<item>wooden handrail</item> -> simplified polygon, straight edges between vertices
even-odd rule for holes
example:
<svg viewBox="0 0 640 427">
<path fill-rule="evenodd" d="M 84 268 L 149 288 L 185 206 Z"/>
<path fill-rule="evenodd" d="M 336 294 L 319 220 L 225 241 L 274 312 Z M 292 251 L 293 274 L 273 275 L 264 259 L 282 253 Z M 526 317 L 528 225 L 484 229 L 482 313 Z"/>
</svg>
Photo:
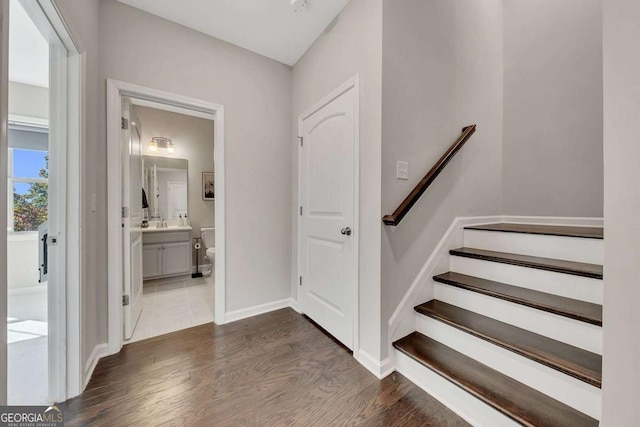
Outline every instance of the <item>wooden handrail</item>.
<svg viewBox="0 0 640 427">
<path fill-rule="evenodd" d="M 452 146 L 448 149 L 431 169 L 399 206 L 393 214 L 384 216 L 382 220 L 386 225 L 397 226 L 400 222 L 422 195 L 441 172 L 476 130 L 476 125 L 471 125 L 462 129 L 462 133 Z"/>
</svg>

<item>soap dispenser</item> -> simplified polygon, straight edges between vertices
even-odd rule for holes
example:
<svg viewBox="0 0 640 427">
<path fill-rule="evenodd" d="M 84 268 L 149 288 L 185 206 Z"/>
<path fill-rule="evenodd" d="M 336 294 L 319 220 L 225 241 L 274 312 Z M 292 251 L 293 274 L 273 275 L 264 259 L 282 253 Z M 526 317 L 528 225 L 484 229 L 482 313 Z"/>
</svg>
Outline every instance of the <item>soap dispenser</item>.
<svg viewBox="0 0 640 427">
<path fill-rule="evenodd" d="M 186 213 L 185 212 L 184 221 L 185 226 L 189 227 L 190 226 L 190 222 Z"/>
<path fill-rule="evenodd" d="M 183 218 L 181 214 L 179 216 L 179 226 L 183 227 L 184 225 L 185 227 L 185 223 Z"/>
</svg>

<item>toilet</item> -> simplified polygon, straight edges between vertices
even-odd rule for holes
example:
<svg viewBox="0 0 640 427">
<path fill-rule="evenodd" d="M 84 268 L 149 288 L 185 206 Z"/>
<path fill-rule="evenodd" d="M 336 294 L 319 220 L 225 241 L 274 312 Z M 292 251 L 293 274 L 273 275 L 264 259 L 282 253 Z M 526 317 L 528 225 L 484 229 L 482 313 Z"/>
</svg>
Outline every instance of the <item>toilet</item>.
<svg viewBox="0 0 640 427">
<path fill-rule="evenodd" d="M 201 237 L 203 244 L 206 249 L 205 258 L 206 260 L 211 262 L 211 267 L 208 272 L 210 275 L 213 270 L 215 261 L 215 228 L 201 228 Z"/>
</svg>

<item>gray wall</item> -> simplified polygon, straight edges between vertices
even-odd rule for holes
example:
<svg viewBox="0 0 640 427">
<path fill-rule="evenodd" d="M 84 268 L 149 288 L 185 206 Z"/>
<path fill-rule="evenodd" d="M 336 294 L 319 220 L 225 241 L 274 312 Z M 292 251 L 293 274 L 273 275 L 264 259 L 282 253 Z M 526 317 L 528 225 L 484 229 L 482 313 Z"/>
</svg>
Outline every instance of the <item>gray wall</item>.
<svg viewBox="0 0 640 427">
<path fill-rule="evenodd" d="M 459 135 L 463 126 L 477 123 L 477 131 L 398 227 L 384 227 L 382 243 L 382 292 L 383 346 L 387 339 L 387 322 L 429 256 L 455 217 L 498 214 L 501 208 L 502 156 L 502 0 L 479 0 L 472 2 L 464 0 L 384 0 L 383 79 L 382 208 L 386 215 L 393 211 Z M 410 179 L 406 181 L 396 180 L 396 164 L 397 160 L 410 162 Z"/>
<path fill-rule="evenodd" d="M 602 102 L 602 0 L 504 0 L 504 213 L 521 215 L 603 217 Z"/>
<path fill-rule="evenodd" d="M 211 227 L 215 226 L 214 201 L 202 201 L 202 172 L 214 172 L 214 121 L 157 109 L 139 106 L 133 106 L 142 124 L 143 155 L 150 156 L 186 159 L 188 163 L 188 190 L 189 194 L 188 207 L 188 213 L 193 232 L 193 237 L 200 237 L 200 228 L 205 227 Z M 155 136 L 171 138 L 175 146 L 175 154 L 166 154 L 165 149 L 154 153 L 148 150 L 148 141 Z M 200 265 L 207 263 L 204 259 L 205 251 L 200 249 Z M 195 266 L 195 250 L 192 257 Z"/>
<path fill-rule="evenodd" d="M 293 68 L 293 112 L 292 121 L 294 134 L 288 141 L 293 154 L 293 208 L 289 211 L 293 218 L 293 255 L 295 257 L 297 236 L 295 208 L 297 199 L 297 143 L 296 139 L 298 116 L 358 72 L 360 77 L 360 216 L 359 220 L 360 268 L 359 282 L 360 286 L 360 348 L 374 358 L 378 358 L 380 343 L 380 294 L 379 290 L 380 276 L 380 248 L 381 226 L 380 196 L 381 122 L 382 0 L 352 0 Z M 296 295 L 297 287 L 292 283 L 292 294 Z"/>
<path fill-rule="evenodd" d="M 638 279 L 640 275 L 640 258 L 636 244 L 640 239 L 640 192 L 637 187 L 640 180 L 640 138 L 636 128 L 640 114 L 640 58 L 637 54 L 640 37 L 640 3 L 636 0 L 605 0 L 604 5 L 604 115 L 605 240 L 604 338 L 603 379 L 603 412 L 601 425 L 607 427 L 637 426 L 640 418 L 640 370 L 637 363 L 640 358 L 640 337 L 638 333 L 640 290 Z"/>
<path fill-rule="evenodd" d="M 291 68 L 282 64 L 112 0 L 102 0 L 100 4 L 100 84 L 104 85 L 105 79 L 110 78 L 222 104 L 225 108 L 227 260 L 227 311 L 238 310 L 290 297 L 291 269 L 291 147 Z M 104 88 L 100 97 L 101 113 L 100 129 L 103 142 L 105 133 Z M 101 300 L 106 301 L 106 288 L 101 295 Z M 104 157 L 104 143 L 99 153 Z"/>
</svg>

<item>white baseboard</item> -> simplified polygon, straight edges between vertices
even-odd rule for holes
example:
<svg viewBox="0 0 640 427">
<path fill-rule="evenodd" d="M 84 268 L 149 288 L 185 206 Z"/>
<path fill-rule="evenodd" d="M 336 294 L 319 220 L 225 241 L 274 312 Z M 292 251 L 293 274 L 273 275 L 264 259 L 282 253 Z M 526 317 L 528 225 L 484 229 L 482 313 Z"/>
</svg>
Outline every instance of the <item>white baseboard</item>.
<svg viewBox="0 0 640 427">
<path fill-rule="evenodd" d="M 392 364 L 389 358 L 379 361 L 373 357 L 363 350 L 359 350 L 356 360 L 363 366 L 378 378 L 382 379 L 394 372 L 396 368 Z"/>
<path fill-rule="evenodd" d="M 90 355 L 85 365 L 84 378 L 82 390 L 83 392 L 89 382 L 94 371 L 100 359 L 108 355 L 108 344 L 104 343 L 95 346 Z"/>
<path fill-rule="evenodd" d="M 229 323 L 245 319 L 251 317 L 288 307 L 292 307 L 292 299 L 290 298 L 246 308 L 225 313 L 225 323 Z"/>
<path fill-rule="evenodd" d="M 207 271 L 211 268 L 211 264 L 205 264 L 204 265 L 200 265 L 198 266 L 198 270 L 201 274 L 203 271 Z M 192 273 L 196 273 L 196 267 L 194 264 L 192 267 Z M 211 270 L 212 272 L 214 271 L 212 270 Z"/>
<path fill-rule="evenodd" d="M 297 300 L 296 300 L 292 298 L 290 300 L 290 307 L 295 311 L 300 314 L 304 314 L 303 313 L 299 307 Z"/>
</svg>

